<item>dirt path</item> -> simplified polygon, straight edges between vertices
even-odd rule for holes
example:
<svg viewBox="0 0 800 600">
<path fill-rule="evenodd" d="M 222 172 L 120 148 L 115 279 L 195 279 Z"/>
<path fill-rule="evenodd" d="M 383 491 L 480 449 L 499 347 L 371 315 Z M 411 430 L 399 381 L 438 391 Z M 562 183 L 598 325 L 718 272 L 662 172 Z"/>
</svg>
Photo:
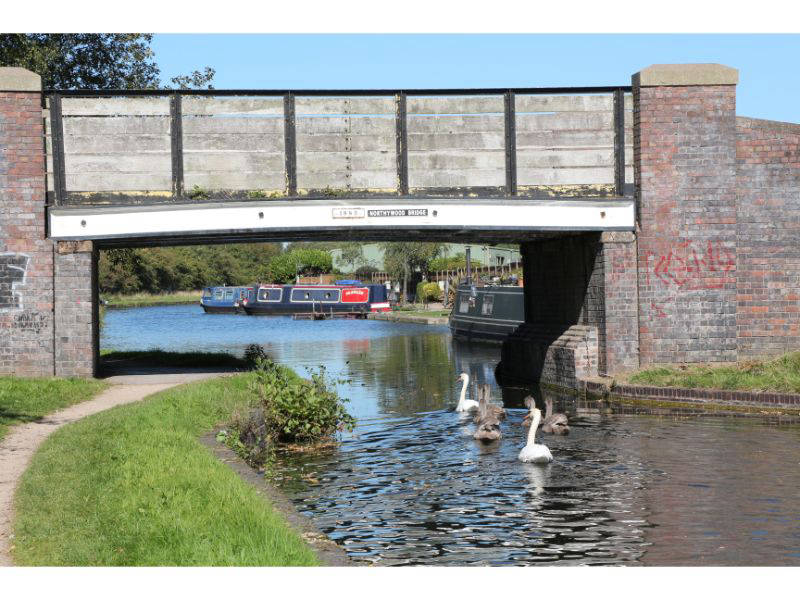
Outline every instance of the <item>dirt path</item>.
<svg viewBox="0 0 800 600">
<path fill-rule="evenodd" d="M 0 443 L 0 566 L 12 566 L 10 551 L 13 542 L 13 498 L 20 479 L 38 448 L 47 437 L 62 426 L 113 407 L 138 401 L 149 395 L 177 385 L 221 375 L 216 372 L 197 372 L 195 373 L 147 374 L 112 377 L 107 380 L 112 386 L 91 400 L 71 406 L 46 416 L 39 421 L 19 425 L 12 428 Z"/>
</svg>

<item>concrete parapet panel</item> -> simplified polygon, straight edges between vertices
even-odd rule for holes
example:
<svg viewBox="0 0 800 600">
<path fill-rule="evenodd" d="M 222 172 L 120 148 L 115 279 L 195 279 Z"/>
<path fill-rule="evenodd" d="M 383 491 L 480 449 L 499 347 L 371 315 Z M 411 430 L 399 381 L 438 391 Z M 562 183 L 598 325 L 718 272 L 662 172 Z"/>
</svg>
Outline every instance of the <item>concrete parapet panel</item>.
<svg viewBox="0 0 800 600">
<path fill-rule="evenodd" d="M 0 67 L 0 91 L 12 91 L 39 92 L 42 88 L 40 75 L 26 69 L 19 67 Z"/>
<path fill-rule="evenodd" d="M 674 86 L 736 85 L 738 81 L 738 69 L 715 63 L 703 63 L 701 64 L 656 64 L 645 68 L 632 76 L 633 85 L 643 87 Z"/>
</svg>

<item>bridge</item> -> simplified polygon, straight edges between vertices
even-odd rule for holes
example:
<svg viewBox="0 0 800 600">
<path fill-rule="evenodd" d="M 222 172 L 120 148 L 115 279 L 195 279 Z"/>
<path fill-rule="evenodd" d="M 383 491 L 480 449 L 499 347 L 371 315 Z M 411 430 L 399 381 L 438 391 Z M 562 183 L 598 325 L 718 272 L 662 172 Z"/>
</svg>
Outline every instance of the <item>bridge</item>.
<svg viewBox="0 0 800 600">
<path fill-rule="evenodd" d="M 0 343 L 0 373 L 82 375 L 93 373 L 97 354 L 97 252 L 101 248 L 278 240 L 433 240 L 484 243 L 511 241 L 523 244 L 527 322 L 504 344 L 503 371 L 510 377 L 551 381 L 572 388 L 591 375 L 612 374 L 657 362 L 714 362 L 773 354 L 798 345 L 800 264 L 797 260 L 798 126 L 735 116 L 737 70 L 719 65 L 653 65 L 632 76 L 631 85 L 608 87 L 406 90 L 42 90 L 38 75 L 18 68 L 0 68 L 0 187 L 4 211 L 0 219 L 0 325 L 9 333 Z"/>
</svg>

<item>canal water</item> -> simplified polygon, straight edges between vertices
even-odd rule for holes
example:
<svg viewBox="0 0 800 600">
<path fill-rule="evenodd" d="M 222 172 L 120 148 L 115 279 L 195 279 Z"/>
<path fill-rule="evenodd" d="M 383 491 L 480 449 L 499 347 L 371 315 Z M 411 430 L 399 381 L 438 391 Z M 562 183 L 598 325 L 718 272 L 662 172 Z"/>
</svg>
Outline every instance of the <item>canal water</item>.
<svg viewBox="0 0 800 600">
<path fill-rule="evenodd" d="M 108 311 L 102 333 L 101 348 L 218 351 L 242 352 L 249 343 L 259 343 L 276 359 L 302 373 L 323 364 L 332 375 L 348 380 L 338 388 L 359 425 L 334 451 L 280 457 L 279 485 L 303 512 L 355 559 L 379 565 L 614 565 L 800 565 L 800 425 L 770 417 L 737 418 L 675 410 L 601 404 L 553 394 L 557 409 L 569 413 L 571 433 L 563 438 L 540 433 L 537 440 L 550 448 L 555 461 L 546 467 L 520 463 L 516 457 L 525 440 L 523 396 L 532 391 L 542 407 L 542 391 L 499 388 L 492 373 L 500 352 L 498 346 L 455 343 L 447 328 L 376 321 L 294 321 L 290 319 L 204 314 L 198 306 L 168 306 Z M 473 383 L 490 383 L 495 401 L 503 401 L 509 411 L 500 441 L 487 446 L 473 440 L 470 419 L 453 412 L 461 386 L 455 380 L 460 371 L 469 373 Z M 477 396 L 472 383 L 467 397 Z"/>
</svg>

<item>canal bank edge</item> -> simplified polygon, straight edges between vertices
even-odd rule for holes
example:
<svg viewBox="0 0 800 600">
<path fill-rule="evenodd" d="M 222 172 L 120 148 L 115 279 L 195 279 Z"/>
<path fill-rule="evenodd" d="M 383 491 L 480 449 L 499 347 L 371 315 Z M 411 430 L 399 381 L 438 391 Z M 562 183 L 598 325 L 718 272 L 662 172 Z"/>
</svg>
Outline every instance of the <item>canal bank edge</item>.
<svg viewBox="0 0 800 600">
<path fill-rule="evenodd" d="M 745 390 L 725 390 L 706 388 L 684 388 L 621 384 L 609 380 L 599 379 L 580 380 L 578 393 L 587 397 L 604 400 L 618 400 L 628 402 L 637 402 L 641 401 L 693 406 L 734 411 L 738 409 L 748 413 L 756 409 L 776 413 L 800 414 L 800 394 L 749 391 Z"/>
<path fill-rule="evenodd" d="M 251 467 L 231 449 L 216 440 L 218 429 L 199 438 L 200 443 L 207 447 L 211 451 L 215 458 L 226 465 L 244 481 L 254 487 L 258 493 L 266 497 L 272 506 L 311 548 L 324 566 L 358 566 L 344 550 L 318 529 L 310 519 L 300 514 L 294 507 L 291 501 L 279 490 L 268 482 L 266 478 Z"/>
<path fill-rule="evenodd" d="M 367 319 L 397 322 L 402 322 L 431 325 L 448 325 L 449 321 L 449 316 L 433 316 L 407 315 L 400 312 L 387 312 L 383 313 L 367 313 Z"/>
</svg>

